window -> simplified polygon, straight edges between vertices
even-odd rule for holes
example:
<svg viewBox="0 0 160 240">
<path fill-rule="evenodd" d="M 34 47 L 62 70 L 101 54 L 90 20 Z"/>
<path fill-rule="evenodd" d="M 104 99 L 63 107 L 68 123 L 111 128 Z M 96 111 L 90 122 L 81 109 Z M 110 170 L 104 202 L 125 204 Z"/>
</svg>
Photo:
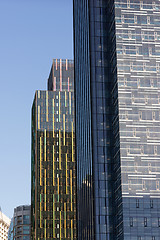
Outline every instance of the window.
<svg viewBox="0 0 160 240">
<path fill-rule="evenodd" d="M 23 218 L 23 224 L 30 224 L 30 216 L 26 215 L 24 215 Z"/>
<path fill-rule="evenodd" d="M 137 16 L 134 16 L 134 22 L 137 23 Z"/>
<path fill-rule="evenodd" d="M 149 137 L 149 128 L 147 128 L 146 131 L 146 136 Z"/>
<path fill-rule="evenodd" d="M 128 110 L 127 112 L 126 110 L 125 115 L 126 120 L 128 120 Z"/>
<path fill-rule="evenodd" d="M 127 0 L 127 8 L 130 8 L 130 0 Z"/>
<path fill-rule="evenodd" d="M 157 146 L 154 146 L 154 155 L 157 155 Z"/>
<path fill-rule="evenodd" d="M 151 172 L 151 163 L 148 163 L 148 170 L 150 174 Z"/>
<path fill-rule="evenodd" d="M 133 131 L 133 137 L 136 137 L 136 128 L 134 128 Z"/>
<path fill-rule="evenodd" d="M 155 120 L 155 112 L 152 112 L 152 119 Z"/>
<path fill-rule="evenodd" d="M 153 208 L 153 200 L 151 198 L 150 203 L 150 208 Z"/>
<path fill-rule="evenodd" d="M 136 199 L 136 208 L 139 208 L 139 199 Z"/>
<path fill-rule="evenodd" d="M 130 227 L 133 227 L 133 217 L 130 217 Z"/>
<path fill-rule="evenodd" d="M 144 227 L 147 227 L 147 219 L 148 218 L 144 217 Z"/>
<path fill-rule="evenodd" d="M 140 150 L 141 154 L 144 154 L 144 147 L 142 146 L 141 145 Z"/>
<path fill-rule="evenodd" d="M 145 180 L 142 180 L 142 190 L 145 190 Z"/>
<path fill-rule="evenodd" d="M 130 154 L 130 146 L 127 146 L 127 154 Z"/>
<path fill-rule="evenodd" d="M 159 72 L 159 64 L 157 62 L 156 67 L 156 71 Z"/>
<path fill-rule="evenodd" d="M 139 120 L 142 120 L 142 112 L 140 110 L 139 115 Z"/>
</svg>

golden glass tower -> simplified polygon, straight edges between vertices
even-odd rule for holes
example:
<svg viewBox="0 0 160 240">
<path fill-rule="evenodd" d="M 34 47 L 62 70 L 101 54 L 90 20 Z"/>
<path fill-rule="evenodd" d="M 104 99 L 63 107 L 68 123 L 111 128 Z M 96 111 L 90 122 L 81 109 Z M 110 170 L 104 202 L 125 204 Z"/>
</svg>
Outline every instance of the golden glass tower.
<svg viewBox="0 0 160 240">
<path fill-rule="evenodd" d="M 32 239 L 40 240 L 41 239 L 76 239 L 76 173 L 75 150 L 74 109 L 74 69 L 72 60 L 59 60 L 55 59 L 53 63 L 50 75 L 48 81 L 48 91 L 36 91 L 32 109 L 32 182 L 31 211 Z"/>
</svg>

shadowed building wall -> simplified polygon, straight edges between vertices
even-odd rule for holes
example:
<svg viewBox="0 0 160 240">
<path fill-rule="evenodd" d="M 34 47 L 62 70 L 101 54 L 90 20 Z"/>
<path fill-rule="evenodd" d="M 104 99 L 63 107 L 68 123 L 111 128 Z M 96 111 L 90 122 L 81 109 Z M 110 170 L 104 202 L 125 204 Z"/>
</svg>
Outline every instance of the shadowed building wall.
<svg viewBox="0 0 160 240">
<path fill-rule="evenodd" d="M 111 239 L 126 240 L 160 240 L 160 147 L 159 143 L 160 133 L 160 46 L 160 1 L 144 0 L 74 0 L 74 34 L 75 72 L 76 132 L 78 199 L 78 239 L 86 239 L 107 240 Z M 81 191 L 87 181 L 89 175 L 93 191 L 86 187 L 86 191 Z M 89 223 L 84 220 L 84 211 L 86 207 L 90 213 Z M 83 205 L 80 204 L 79 199 L 83 199 Z M 88 206 L 93 206 L 90 212 Z"/>
</svg>

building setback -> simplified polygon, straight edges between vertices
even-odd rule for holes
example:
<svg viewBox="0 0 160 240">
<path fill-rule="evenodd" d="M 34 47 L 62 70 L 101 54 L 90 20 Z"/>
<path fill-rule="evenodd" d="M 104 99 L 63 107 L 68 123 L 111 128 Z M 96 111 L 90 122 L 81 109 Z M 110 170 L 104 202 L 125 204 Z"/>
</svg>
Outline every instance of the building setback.
<svg viewBox="0 0 160 240">
<path fill-rule="evenodd" d="M 32 229 L 32 239 L 76 239 L 76 175 L 75 148 L 74 103 L 74 68 L 72 60 L 61 60 L 54 59 L 50 75 L 48 81 L 48 91 L 36 91 L 32 109 L 32 192 L 31 196 Z"/>
<path fill-rule="evenodd" d="M 160 240 L 160 147 L 159 143 L 160 135 L 160 46 L 160 0 L 146 0 L 142 1 L 136 0 L 74 0 L 74 32 L 75 74 L 75 110 L 77 174 L 78 208 L 78 239 L 89 239 L 148 240 Z"/>
<path fill-rule="evenodd" d="M 11 221 L 6 215 L 1 212 L 3 211 L 0 211 L 0 239 L 3 240 L 7 240 L 8 238 L 8 232 L 10 224 L 10 220 Z"/>
</svg>

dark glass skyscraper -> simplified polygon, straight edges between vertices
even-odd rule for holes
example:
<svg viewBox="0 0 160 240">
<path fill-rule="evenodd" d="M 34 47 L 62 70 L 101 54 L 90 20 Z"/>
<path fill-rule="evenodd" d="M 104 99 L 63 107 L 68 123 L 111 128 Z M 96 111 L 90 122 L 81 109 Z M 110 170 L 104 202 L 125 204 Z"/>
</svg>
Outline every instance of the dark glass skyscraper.
<svg viewBox="0 0 160 240">
<path fill-rule="evenodd" d="M 75 76 L 76 127 L 77 182 L 78 200 L 78 239 L 85 239 L 106 240 L 110 239 L 141 240 L 160 240 L 160 146 L 159 142 L 160 134 L 160 49 L 160 0 L 143 0 L 74 0 Z"/>
<path fill-rule="evenodd" d="M 61 60 L 54 59 L 50 75 L 48 81 L 48 91 L 36 91 L 35 97 L 32 110 L 32 195 L 31 205 L 32 221 L 32 239 L 38 240 L 43 239 L 76 239 L 76 175 L 75 148 L 74 111 L 74 65 L 72 60 Z"/>
</svg>

